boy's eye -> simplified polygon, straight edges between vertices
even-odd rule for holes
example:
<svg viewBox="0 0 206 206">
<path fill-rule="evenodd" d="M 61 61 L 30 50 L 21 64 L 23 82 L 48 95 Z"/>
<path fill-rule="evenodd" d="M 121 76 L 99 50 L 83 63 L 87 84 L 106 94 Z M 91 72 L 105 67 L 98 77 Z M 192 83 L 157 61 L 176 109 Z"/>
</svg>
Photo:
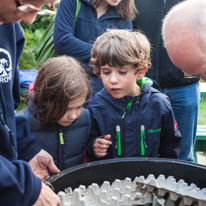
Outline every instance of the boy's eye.
<svg viewBox="0 0 206 206">
<path fill-rule="evenodd" d="M 119 71 L 119 73 L 123 75 L 128 73 L 126 72 L 128 71 Z"/>
<path fill-rule="evenodd" d="M 111 73 L 109 71 L 105 71 L 104 70 L 103 74 L 107 75 Z"/>
</svg>

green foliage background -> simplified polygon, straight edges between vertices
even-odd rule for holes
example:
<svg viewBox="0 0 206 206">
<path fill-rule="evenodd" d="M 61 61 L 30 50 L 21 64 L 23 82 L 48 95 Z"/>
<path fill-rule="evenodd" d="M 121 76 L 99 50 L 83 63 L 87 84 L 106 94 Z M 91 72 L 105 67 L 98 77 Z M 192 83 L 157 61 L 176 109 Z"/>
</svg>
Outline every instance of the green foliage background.
<svg viewBox="0 0 206 206">
<path fill-rule="evenodd" d="M 20 65 L 20 69 L 38 69 L 37 66 L 37 64 L 35 58 L 35 52 L 38 45 L 38 43 L 41 37 L 51 21 L 51 20 L 53 17 L 53 15 L 46 15 L 44 16 L 39 15 L 38 14 L 33 24 L 26 24 L 23 22 L 22 21 L 20 22 L 24 32 L 24 34 L 26 38 L 25 46 L 23 51 L 22 58 L 21 56 L 19 67 Z M 49 7 L 47 6 L 45 6 L 42 8 L 49 9 Z M 56 9 L 58 6 L 59 5 L 55 5 Z"/>
<path fill-rule="evenodd" d="M 50 22 L 53 17 L 52 15 L 47 15 L 43 16 L 37 15 L 37 16 L 33 24 L 28 25 L 21 21 L 21 25 L 23 29 L 24 33 L 26 39 L 24 48 L 20 61 L 19 66 L 20 70 L 29 69 L 38 69 L 37 63 L 35 59 L 35 52 L 37 48 L 39 41 L 44 33 Z M 26 107 L 27 107 L 27 102 L 29 98 L 28 93 L 28 89 L 23 88 L 21 92 L 21 102 L 17 110 L 18 111 Z M 48 9 L 48 6 L 43 7 Z"/>
</svg>

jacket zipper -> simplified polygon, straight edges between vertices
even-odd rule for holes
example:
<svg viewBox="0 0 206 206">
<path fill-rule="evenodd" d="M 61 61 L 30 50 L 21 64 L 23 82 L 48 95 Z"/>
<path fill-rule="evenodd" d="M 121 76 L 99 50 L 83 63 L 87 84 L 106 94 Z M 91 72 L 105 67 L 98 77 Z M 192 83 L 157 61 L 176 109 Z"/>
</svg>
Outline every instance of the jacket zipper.
<svg viewBox="0 0 206 206">
<path fill-rule="evenodd" d="M 146 147 L 145 138 L 145 126 L 143 125 L 141 125 L 141 155 L 144 156 L 145 154 L 145 145 Z"/>
<path fill-rule="evenodd" d="M 0 119 L 2 123 L 7 130 L 9 134 L 10 138 L 11 141 L 14 148 L 17 153 L 18 153 L 16 143 L 15 145 L 15 141 L 14 132 L 13 134 L 9 127 L 7 123 L 6 116 L 7 116 L 6 113 L 7 109 L 6 111 L 5 101 L 3 93 L 2 84 L 0 84 L 0 98 L 1 96 L 3 111 L 0 107 Z M 4 114 L 3 112 L 4 109 Z"/>
<path fill-rule="evenodd" d="M 59 169 L 62 170 L 63 170 L 63 151 L 64 139 L 62 129 L 61 127 L 59 130 L 59 136 L 60 144 L 59 159 Z"/>
<path fill-rule="evenodd" d="M 145 154 L 145 150 L 147 147 L 145 140 L 145 128 L 143 124 L 141 127 L 141 155 L 144 156 Z M 127 111 L 123 113 L 122 118 L 123 121 L 124 119 L 126 114 L 129 109 L 131 109 L 131 107 L 133 103 L 135 96 L 134 96 L 132 100 L 132 101 L 127 104 Z M 116 141 L 116 147 L 115 147 L 117 150 L 117 143 Z"/>
<path fill-rule="evenodd" d="M 123 121 L 128 110 L 130 110 L 134 100 L 135 96 L 134 95 L 132 101 L 127 104 L 127 111 L 123 113 L 122 118 Z"/>
<path fill-rule="evenodd" d="M 166 0 L 164 0 L 164 16 L 166 13 Z"/>
<path fill-rule="evenodd" d="M 132 105 L 135 98 L 135 97 L 134 95 L 132 101 L 127 104 L 127 108 L 126 112 L 124 112 L 122 116 L 122 120 L 124 120 L 125 116 L 128 111 L 129 110 L 130 110 Z M 116 141 L 116 144 L 115 149 L 118 149 L 118 141 Z M 119 142 L 120 144 L 122 143 L 120 142 Z"/>
</svg>

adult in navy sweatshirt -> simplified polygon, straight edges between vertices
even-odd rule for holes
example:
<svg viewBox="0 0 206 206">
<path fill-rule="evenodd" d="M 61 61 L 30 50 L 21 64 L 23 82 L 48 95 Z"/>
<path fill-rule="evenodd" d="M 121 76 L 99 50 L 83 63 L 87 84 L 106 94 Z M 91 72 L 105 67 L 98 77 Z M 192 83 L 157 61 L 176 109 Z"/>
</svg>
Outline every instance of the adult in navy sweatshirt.
<svg viewBox="0 0 206 206">
<path fill-rule="evenodd" d="M 49 205 L 60 206 L 61 204 L 58 196 L 37 177 L 33 174 L 39 175 L 43 179 L 48 177 L 47 165 L 53 170 L 58 171 L 53 164 L 53 160 L 49 154 L 39 148 L 34 144 L 35 138 L 30 133 L 28 123 L 25 118 L 21 117 L 15 118 L 14 110 L 16 109 L 20 101 L 19 71 L 18 63 L 23 50 L 25 38 L 19 23 L 15 24 L 9 23 L 10 22 L 16 23 L 21 19 L 26 23 L 32 23 L 37 13 L 38 12 L 25 12 L 18 10 L 22 3 L 17 0 L 1 0 L 0 3 L 0 80 L 0 175 L 0 205 L 12 206 L 19 205 L 23 206 L 34 205 Z M 41 0 L 35 1 L 24 1 L 24 3 L 29 3 L 36 7 L 40 8 L 46 3 Z M 54 0 L 47 0 L 48 4 L 50 2 L 54 2 Z M 42 162 L 44 158 L 45 163 Z"/>
</svg>

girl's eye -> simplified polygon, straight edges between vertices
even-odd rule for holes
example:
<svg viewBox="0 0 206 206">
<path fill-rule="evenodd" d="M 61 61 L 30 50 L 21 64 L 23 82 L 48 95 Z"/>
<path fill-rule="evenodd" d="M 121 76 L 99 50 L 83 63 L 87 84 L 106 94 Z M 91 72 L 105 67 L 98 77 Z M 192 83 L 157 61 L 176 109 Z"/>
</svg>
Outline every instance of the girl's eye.
<svg viewBox="0 0 206 206">
<path fill-rule="evenodd" d="M 76 108 L 79 109 L 80 109 L 84 106 L 82 105 L 78 107 Z"/>
</svg>

